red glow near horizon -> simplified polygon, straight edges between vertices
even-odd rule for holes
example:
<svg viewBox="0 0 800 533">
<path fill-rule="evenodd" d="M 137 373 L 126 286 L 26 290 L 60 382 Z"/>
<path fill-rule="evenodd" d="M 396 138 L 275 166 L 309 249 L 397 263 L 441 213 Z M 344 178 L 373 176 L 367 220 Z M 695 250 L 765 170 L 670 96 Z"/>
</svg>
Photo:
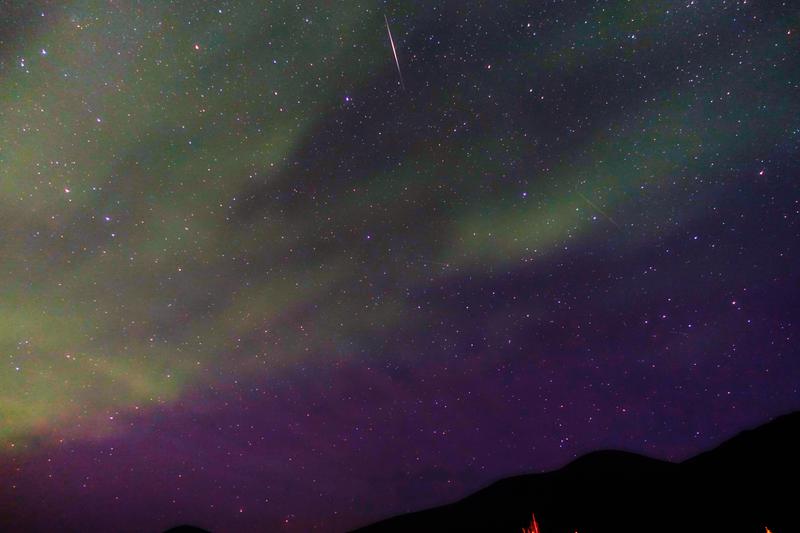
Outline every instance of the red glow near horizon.
<svg viewBox="0 0 800 533">
<path fill-rule="evenodd" d="M 522 533 L 541 533 L 540 528 L 539 530 L 538 524 L 535 517 L 535 513 L 531 513 L 531 522 L 529 526 L 522 528 Z M 765 533 L 773 533 L 769 528 L 765 526 Z M 576 529 L 575 533 L 578 533 Z"/>
</svg>

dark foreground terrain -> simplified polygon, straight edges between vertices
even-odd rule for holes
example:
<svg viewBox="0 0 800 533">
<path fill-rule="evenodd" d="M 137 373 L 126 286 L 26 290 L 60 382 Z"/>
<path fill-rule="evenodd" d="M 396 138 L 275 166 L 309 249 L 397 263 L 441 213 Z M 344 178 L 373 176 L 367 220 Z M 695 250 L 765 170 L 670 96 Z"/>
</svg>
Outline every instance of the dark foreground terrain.
<svg viewBox="0 0 800 533">
<path fill-rule="evenodd" d="M 680 463 L 665 462 L 626 452 L 602 451 L 589 454 L 554 472 L 518 476 L 502 480 L 455 503 L 392 518 L 357 530 L 361 533 L 452 531 L 519 532 L 531 523 L 531 512 L 535 513 L 541 533 L 652 532 L 765 532 L 767 528 L 774 533 L 800 532 L 800 416 L 800 412 L 778 418 L 754 430 L 744 432 L 712 450 Z"/>
</svg>

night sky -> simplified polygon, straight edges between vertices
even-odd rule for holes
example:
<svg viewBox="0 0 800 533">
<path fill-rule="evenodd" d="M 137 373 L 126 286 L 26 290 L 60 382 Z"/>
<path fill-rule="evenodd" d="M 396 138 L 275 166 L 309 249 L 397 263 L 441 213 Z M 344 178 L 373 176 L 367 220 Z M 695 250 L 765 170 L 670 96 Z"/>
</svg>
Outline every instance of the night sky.
<svg viewBox="0 0 800 533">
<path fill-rule="evenodd" d="M 740 431 L 800 407 L 800 180 L 800 6 L 797 2 L 680 0 L 383 2 L 347 0 L 261 1 L 4 0 L 0 13 L 0 530 L 157 531 L 186 521 L 216 532 L 343 530 L 381 518 L 455 500 L 504 476 L 555 468 L 592 449 L 620 448 L 674 461 L 707 449 Z"/>
</svg>

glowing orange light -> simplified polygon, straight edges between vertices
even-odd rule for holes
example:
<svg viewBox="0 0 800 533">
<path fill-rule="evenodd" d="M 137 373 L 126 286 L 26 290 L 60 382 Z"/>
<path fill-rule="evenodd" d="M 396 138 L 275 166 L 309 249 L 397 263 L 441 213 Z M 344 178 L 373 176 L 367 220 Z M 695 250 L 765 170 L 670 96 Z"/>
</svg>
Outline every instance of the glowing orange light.
<svg viewBox="0 0 800 533">
<path fill-rule="evenodd" d="M 540 533 L 540 532 L 537 521 L 536 521 L 534 512 L 533 514 L 532 512 L 532 517 L 530 526 L 522 529 L 522 533 Z"/>
<path fill-rule="evenodd" d="M 541 533 L 538 526 L 534 513 L 532 513 L 531 519 L 531 523 L 528 527 L 524 527 L 520 533 Z M 769 528 L 765 526 L 765 533 L 773 533 Z M 575 533 L 579 533 L 576 530 Z"/>
</svg>

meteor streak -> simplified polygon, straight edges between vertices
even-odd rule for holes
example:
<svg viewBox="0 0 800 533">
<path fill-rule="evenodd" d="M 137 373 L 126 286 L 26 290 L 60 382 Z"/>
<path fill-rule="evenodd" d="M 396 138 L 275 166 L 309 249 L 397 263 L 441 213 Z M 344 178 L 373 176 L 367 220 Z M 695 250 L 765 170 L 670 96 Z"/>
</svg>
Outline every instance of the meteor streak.
<svg viewBox="0 0 800 533">
<path fill-rule="evenodd" d="M 617 229 L 622 230 L 621 226 L 610 216 L 593 202 L 591 201 L 579 191 L 576 191 L 579 196 L 589 205 L 598 212 L 617 228 Z"/>
<path fill-rule="evenodd" d="M 405 92 L 405 88 L 403 78 L 395 45 L 390 28 L 387 16 L 384 14 L 386 25 L 387 31 L 395 61 L 399 77 L 400 84 Z"/>
</svg>

